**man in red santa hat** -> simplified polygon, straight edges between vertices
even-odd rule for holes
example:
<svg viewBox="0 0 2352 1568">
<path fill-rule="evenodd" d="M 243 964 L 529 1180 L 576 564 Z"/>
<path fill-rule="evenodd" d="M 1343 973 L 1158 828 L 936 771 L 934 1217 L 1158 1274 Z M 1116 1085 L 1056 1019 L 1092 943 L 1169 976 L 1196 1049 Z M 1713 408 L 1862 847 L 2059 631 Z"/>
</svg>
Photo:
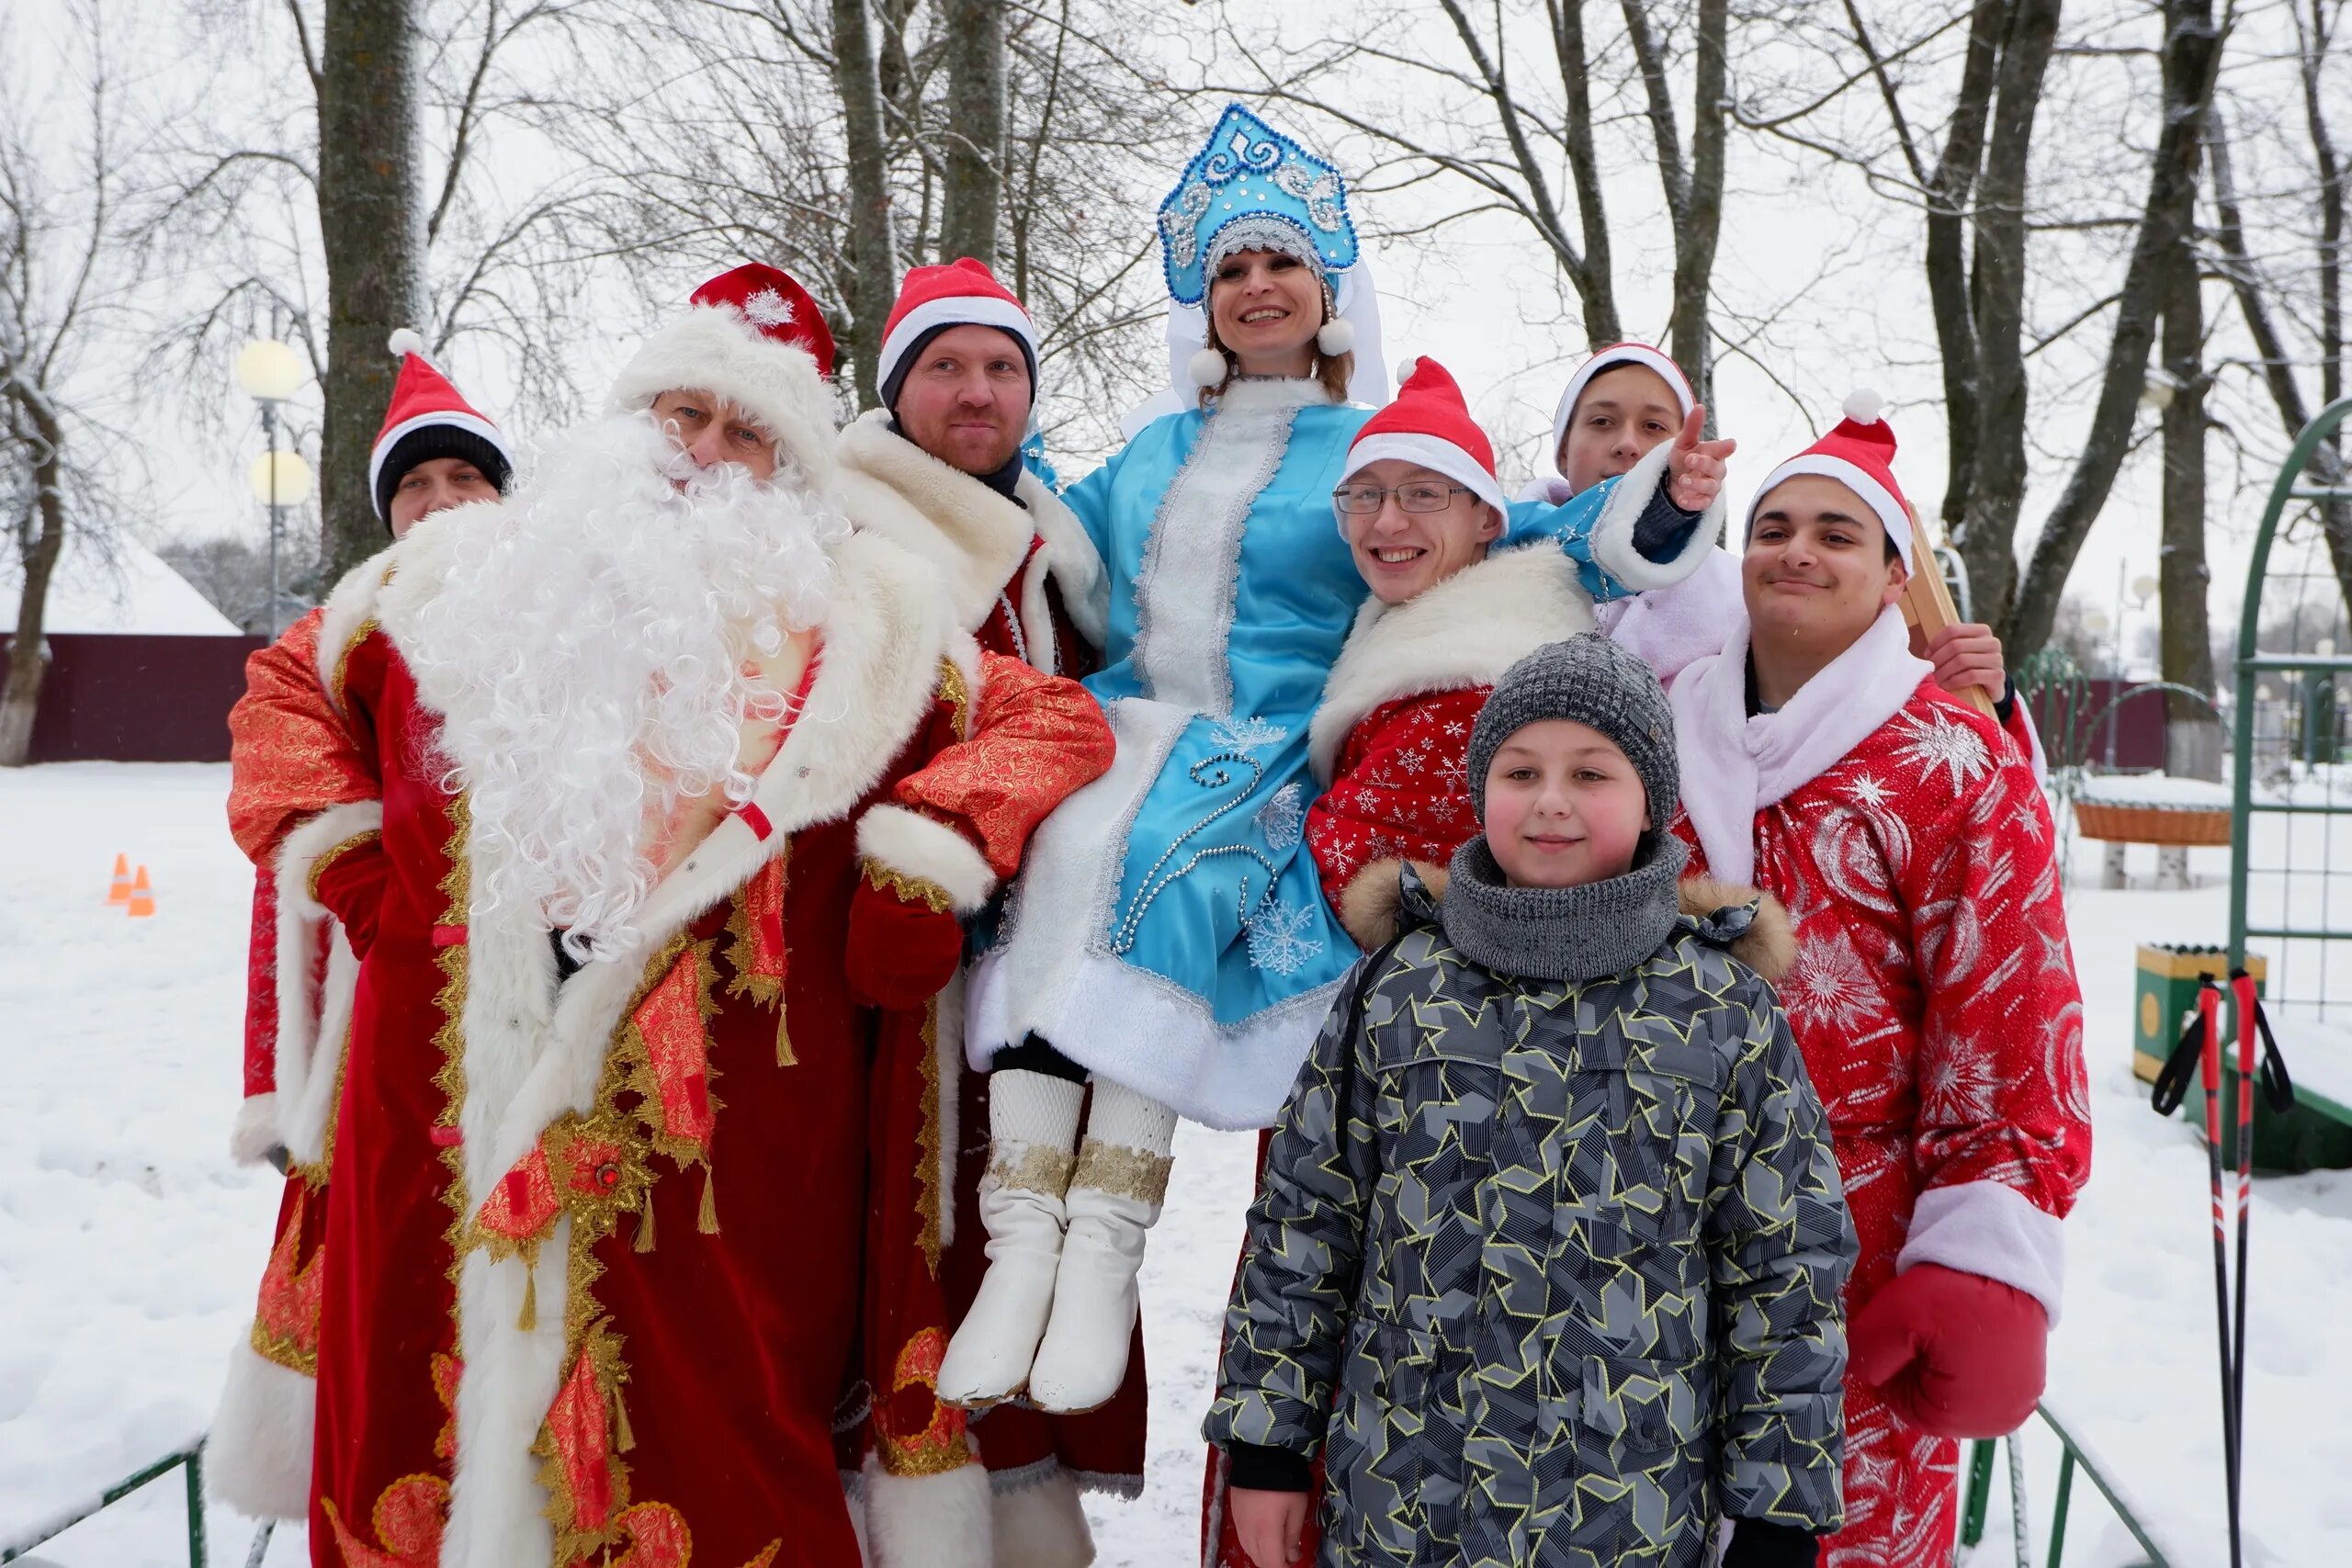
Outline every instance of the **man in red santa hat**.
<svg viewBox="0 0 2352 1568">
<path fill-rule="evenodd" d="M 1690 871 L 1754 884 L 1780 898 L 1794 919 L 1798 952 L 1778 990 L 1831 1125 L 1861 1252 L 1847 1288 L 1851 1356 L 1846 1408 L 1846 1528 L 1827 1542 L 1826 1563 L 1922 1568 L 1949 1562 L 1956 1527 L 1958 1439 L 2010 1432 L 2030 1415 L 2043 1385 L 2045 1336 L 2060 1307 L 2064 1220 L 2088 1172 L 2090 1148 L 2080 1000 L 2061 900 L 2052 819 L 2029 764 L 1992 721 L 1946 692 L 1910 648 L 1898 600 L 1915 562 L 1908 511 L 1891 468 L 1895 444 L 1873 394 L 1856 394 L 1840 425 L 1769 476 L 1751 509 L 1741 568 L 1746 614 L 1720 651 L 1688 666 L 1670 691 L 1686 783 L 1679 829 L 1696 845 Z"/>
<path fill-rule="evenodd" d="M 231 831 L 256 866 L 244 1051 L 245 1096 L 232 1140 L 239 1163 L 277 1162 L 288 1178 L 252 1328 L 237 1348 L 207 1445 L 207 1473 L 217 1496 L 255 1517 L 301 1518 L 307 1512 L 313 1433 L 327 1138 L 359 960 L 349 938 L 300 885 L 282 899 L 277 864 L 283 854 L 315 860 L 328 848 L 374 831 L 380 820 L 381 763 L 369 735 L 337 706 L 323 680 L 317 646 L 323 609 L 310 612 L 247 661 L 248 692 L 232 710 Z M 425 516 L 469 502 L 495 499 L 507 485 L 514 464 L 503 437 L 424 355 L 418 334 L 402 329 L 389 345 L 402 361 L 388 412 L 370 455 L 370 490 L 379 517 L 397 540 Z"/>
<path fill-rule="evenodd" d="M 933 565 L 961 623 L 988 652 L 1022 660 L 1048 673 L 1081 674 L 1094 667 L 1108 609 L 1107 581 L 1078 520 L 1023 461 L 1022 442 L 1031 423 L 1038 369 L 1037 330 L 1021 302 L 976 258 L 910 270 L 886 326 L 877 368 L 882 404 L 842 430 L 836 446 L 843 503 L 856 529 L 880 534 Z M 1053 1416 L 1011 1403 L 970 1415 L 972 1433 L 994 1483 L 997 1561 L 1007 1568 L 1078 1568 L 1092 1558 L 1090 1533 L 1079 1502 L 1080 1484 L 1132 1497 L 1142 1489 L 1148 1391 L 1138 1321 L 1125 1382 L 1110 1404 L 1081 1415 Z M 942 1050 L 938 1061 L 955 1159 L 954 1206 L 943 1213 L 938 1267 L 906 1269 L 893 1298 L 905 1304 L 924 1282 L 939 1287 L 936 1320 L 953 1327 L 976 1296 L 988 1264 L 977 1196 L 989 1156 L 989 1076 L 964 1071 L 959 1051 Z M 922 1461 L 890 1441 L 886 1421 L 876 1423 L 875 1463 L 887 1472 Z M 943 997 L 945 1036 L 956 1037 L 962 1012 L 960 979 Z M 926 1333 L 932 1325 L 910 1310 L 899 1333 Z"/>
<path fill-rule="evenodd" d="M 1108 764 L 1109 731 L 1081 689 L 977 650 L 923 565 L 879 537 L 851 534 L 832 486 L 829 337 L 808 296 L 775 268 L 745 266 L 706 284 L 622 372 L 608 417 L 565 438 L 511 502 L 430 520 L 337 587 L 322 630 L 330 689 L 387 758 L 380 837 L 283 873 L 370 943 L 362 960 L 334 1147 L 311 1540 L 319 1564 L 529 1568 L 626 1560 L 637 1565 L 856 1564 L 856 1523 L 834 1466 L 837 1416 L 924 1408 L 928 1472 L 876 1478 L 865 1510 L 878 1560 L 987 1562 L 988 1496 L 962 1424 L 928 1393 L 944 1334 L 876 1372 L 855 1362 L 861 1323 L 890 1311 L 864 1269 L 874 1188 L 896 1181 L 938 1214 L 940 1125 L 932 999 L 960 957 L 960 923 L 1012 869 L 1035 818 Z"/>
</svg>

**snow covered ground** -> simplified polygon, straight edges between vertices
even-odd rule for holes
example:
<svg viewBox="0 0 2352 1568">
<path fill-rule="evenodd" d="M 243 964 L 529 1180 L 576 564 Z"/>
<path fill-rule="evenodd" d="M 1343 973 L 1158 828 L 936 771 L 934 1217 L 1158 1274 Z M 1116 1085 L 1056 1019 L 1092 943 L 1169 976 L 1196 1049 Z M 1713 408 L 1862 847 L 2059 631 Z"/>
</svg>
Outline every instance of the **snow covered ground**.
<svg viewBox="0 0 2352 1568">
<path fill-rule="evenodd" d="M 229 1164 L 225 1138 L 235 1103 L 249 874 L 224 830 L 221 767 L 74 764 L 0 773 L 0 1544 L 70 1499 L 94 1493 L 201 1430 L 264 1259 L 277 1179 Z M 2143 941 L 2218 940 L 2225 926 L 2224 851 L 2198 851 L 2196 891 L 2073 894 L 2073 931 L 2086 996 L 2097 1147 L 2094 1180 L 2071 1223 L 2067 1310 L 2052 1345 L 2051 1401 L 2146 1518 L 2176 1568 L 2223 1562 L 2211 1253 L 2203 1146 L 2186 1123 L 2154 1118 L 2130 1071 L 2132 946 Z M 2272 1568 L 2326 1568 L 2352 1562 L 2352 1337 L 2338 1315 L 2352 1283 L 2352 1173 L 2324 1173 L 2257 1185 L 2249 1387 L 2248 1562 Z M 1142 1500 L 1092 1506 L 1105 1564 L 1159 1567 L 1194 1560 L 1201 1461 L 1197 1434 L 1251 1174 L 1252 1137 L 1182 1129 L 1170 1207 L 1146 1263 L 1147 1337 L 1154 1393 L 1150 1478 Z M 74 1568 L 159 1568 L 185 1562 L 182 1491 L 175 1475 L 40 1549 L 38 1560 Z M 2065 1562 L 2075 1568 L 2120 1568 L 2144 1559 L 2086 1482 L 2076 1481 Z M 136 923 L 101 903 L 117 851 L 152 867 L 159 914 Z M 2030 1427 L 2028 1484 L 2039 1564 L 2057 1466 L 2055 1439 Z M 242 1562 L 252 1527 L 218 1508 L 210 1513 L 213 1562 Z M 1998 1484 L 1978 1568 L 2009 1562 L 2006 1487 Z M 307 1561 L 298 1529 L 274 1540 L 265 1562 L 281 1568 Z M 2076 859 L 2093 882 L 2098 845 L 2076 844 Z"/>
</svg>

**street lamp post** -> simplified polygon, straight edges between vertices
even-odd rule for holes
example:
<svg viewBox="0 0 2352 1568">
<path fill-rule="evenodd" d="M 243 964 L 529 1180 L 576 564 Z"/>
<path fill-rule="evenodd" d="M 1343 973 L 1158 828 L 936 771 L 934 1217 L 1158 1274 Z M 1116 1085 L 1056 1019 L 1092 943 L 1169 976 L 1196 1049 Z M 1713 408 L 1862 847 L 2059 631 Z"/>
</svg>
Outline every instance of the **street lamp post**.
<svg viewBox="0 0 2352 1568">
<path fill-rule="evenodd" d="M 266 338 L 251 341 L 239 354 L 235 369 L 239 386 L 259 406 L 266 449 L 249 472 L 249 483 L 254 497 L 267 508 L 269 518 L 267 608 L 264 617 L 271 637 L 280 630 L 278 548 L 283 510 L 307 501 L 311 486 L 311 470 L 297 451 L 279 452 L 277 442 L 280 406 L 293 396 L 304 378 L 304 366 L 295 350 L 282 342 Z"/>
</svg>

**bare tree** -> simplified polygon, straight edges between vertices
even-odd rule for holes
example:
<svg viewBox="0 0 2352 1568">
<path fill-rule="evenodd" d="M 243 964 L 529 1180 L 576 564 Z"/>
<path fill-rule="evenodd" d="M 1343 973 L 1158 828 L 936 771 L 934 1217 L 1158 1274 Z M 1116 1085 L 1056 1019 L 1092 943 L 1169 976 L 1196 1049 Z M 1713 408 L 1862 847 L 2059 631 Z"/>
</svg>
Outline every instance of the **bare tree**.
<svg viewBox="0 0 2352 1568">
<path fill-rule="evenodd" d="M 2160 492 L 2161 547 L 2159 559 L 2160 668 L 2164 679 L 2212 696 L 2214 688 L 2210 608 L 2211 576 L 2207 564 L 2207 398 L 2211 378 L 2204 363 L 2205 323 L 2200 265 L 2194 231 L 2183 231 L 2165 266 L 2163 282 L 2161 437 L 2163 469 Z M 2210 707 L 2177 692 L 2167 692 L 2166 771 L 2174 775 L 2221 780 L 2223 734 Z"/>
<path fill-rule="evenodd" d="M 139 260 L 123 243 L 123 188 L 137 151 L 125 145 L 108 54 L 94 7 L 76 5 L 68 54 L 72 85 L 51 103 L 24 98 L 8 76 L 0 74 L 0 498 L 21 581 L 6 683 L 0 686 L 0 767 L 28 763 L 47 662 L 44 630 L 48 594 L 71 531 L 95 559 L 104 549 L 106 479 L 98 448 L 109 443 L 75 377 Z M 81 134 L 60 140 L 59 128 L 75 120 L 65 92 L 80 98 Z"/>
<path fill-rule="evenodd" d="M 1010 284 L 1040 323 L 1046 425 L 1103 440 L 1116 428 L 1106 414 L 1133 394 L 1153 359 L 1141 333 L 1162 302 L 1140 268 L 1153 246 L 1148 195 L 1128 183 L 1179 130 L 1133 63 L 1148 56 L 1126 11 L 1103 0 L 995 0 L 972 16 L 1001 24 L 1001 152 L 985 154 L 994 134 L 956 107 L 991 69 L 950 21 L 966 8 L 903 0 L 705 0 L 663 10 L 650 49 L 640 28 L 628 74 L 591 73 L 549 133 L 601 181 L 594 248 L 625 269 L 652 306 L 674 302 L 685 270 L 759 256 L 792 271 L 820 300 L 842 351 L 841 379 L 871 407 L 881 333 L 903 268 L 967 253 L 1011 260 Z M 994 185 L 990 240 L 969 206 Z"/>
<path fill-rule="evenodd" d="M 327 283 L 327 355 L 322 381 L 322 507 L 327 559 L 337 573 L 356 565 L 381 547 L 383 536 L 369 496 L 366 458 L 390 394 L 397 367 L 383 347 L 394 329 L 418 321 L 423 302 L 423 220 L 411 0 L 324 0 L 320 52 L 308 65 L 317 96 L 319 121 L 318 209 Z"/>
<path fill-rule="evenodd" d="M 344 570 L 385 542 L 366 491 L 366 460 L 397 368 L 384 347 L 393 327 L 414 326 L 436 350 L 472 334 L 497 340 L 527 402 L 558 412 L 573 401 L 564 347 L 575 338 L 585 296 L 573 231 L 587 200 L 579 177 L 545 152 L 531 129 L 548 87 L 569 65 L 557 49 L 574 19 L 599 7 L 594 0 L 189 0 L 193 47 L 223 82 L 259 85 L 296 63 L 311 87 L 309 114 L 274 117 L 255 106 L 278 101 L 267 92 L 216 91 L 187 116 L 177 139 L 175 172 L 142 220 L 146 237 L 171 245 L 194 276 L 186 309 L 156 336 L 146 368 L 176 378 L 207 408 L 237 339 L 258 329 L 286 333 L 305 352 L 324 395 L 321 509 L 331 567 Z M 514 166 L 552 165 L 546 177 L 514 179 Z M 492 166 L 484 150 L 496 140 L 507 156 Z"/>
<path fill-rule="evenodd" d="M 998 254 L 1000 218 L 1003 203 L 1003 162 L 1006 141 L 1006 0 L 941 0 L 947 82 L 940 139 L 944 141 L 940 250 L 944 257 L 969 255 L 994 266 Z"/>
<path fill-rule="evenodd" d="M 2118 298 L 2116 320 L 2083 453 L 2036 541 L 2016 607 L 1999 626 L 2014 659 L 2029 658 L 2046 640 L 2064 581 L 2131 446 L 2134 422 L 2156 333 L 2163 271 L 2174 251 L 2194 229 L 2198 174 L 2222 50 L 2222 35 L 2211 0 L 2165 0 L 2162 6 L 2161 121 L 2143 210 Z"/>
<path fill-rule="evenodd" d="M 1481 212 L 1503 211 L 1521 220 L 1576 296 L 1586 341 L 1596 348 L 1624 337 L 1604 181 L 1612 164 L 1638 164 L 1655 170 L 1668 219 L 1674 259 L 1668 339 L 1702 401 L 1713 402 L 1713 278 L 1724 207 L 1727 143 L 1731 8 L 1726 0 L 1619 0 L 1614 27 L 1580 0 L 1474 6 L 1440 0 L 1442 29 L 1423 7 L 1396 4 L 1363 6 L 1352 36 L 1301 42 L 1253 8 L 1221 7 L 1224 37 L 1243 79 L 1219 87 L 1297 105 L 1363 138 L 1377 154 L 1363 184 L 1374 191 L 1440 179 L 1458 198 L 1412 227 L 1419 233 Z M 1384 78 L 1421 113 L 1388 116 L 1369 106 L 1364 84 Z M 1674 84 L 1687 71 L 1690 82 L 1687 134 Z"/>
</svg>

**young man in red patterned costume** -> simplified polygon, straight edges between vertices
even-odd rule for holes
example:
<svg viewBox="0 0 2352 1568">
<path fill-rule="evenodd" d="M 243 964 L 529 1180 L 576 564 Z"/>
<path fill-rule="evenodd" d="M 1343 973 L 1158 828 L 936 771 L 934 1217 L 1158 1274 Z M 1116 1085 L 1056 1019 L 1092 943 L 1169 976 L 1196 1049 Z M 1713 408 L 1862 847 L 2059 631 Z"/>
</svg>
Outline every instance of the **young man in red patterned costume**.
<svg viewBox="0 0 2352 1568">
<path fill-rule="evenodd" d="M 513 502 L 436 517 L 336 589 L 320 635 L 328 691 L 385 760 L 381 831 L 289 868 L 347 928 L 374 931 L 359 973 L 330 1190 L 311 1545 L 320 1565 L 528 1568 L 627 1560 L 636 1568 L 857 1563 L 857 1520 L 834 1467 L 838 1420 L 869 1418 L 910 1455 L 865 1510 L 878 1561 L 924 1562 L 932 1541 L 987 1533 L 989 1498 L 959 1416 L 929 1396 L 943 1335 L 896 1337 L 893 1286 L 938 1243 L 941 1123 L 933 998 L 958 963 L 963 914 L 1012 870 L 1033 822 L 1109 762 L 1109 731 L 1082 690 L 978 651 L 923 566 L 880 538 L 851 534 L 832 484 L 829 338 L 808 295 L 771 267 L 716 278 L 623 371 L 609 418 L 566 439 Z"/>
<path fill-rule="evenodd" d="M 240 1164 L 278 1163 L 288 1176 L 253 1325 L 237 1348 L 208 1439 L 206 1472 L 216 1495 L 253 1517 L 300 1519 L 308 1513 L 326 1208 L 327 1152 L 343 1047 L 366 932 L 345 932 L 298 880 L 281 899 L 278 861 L 288 854 L 299 862 L 380 823 L 381 770 L 372 742 L 333 701 L 321 676 L 319 608 L 247 660 L 248 691 L 232 711 L 231 832 L 256 867 L 244 1041 L 244 1098 L 232 1140 Z M 503 438 L 424 357 L 416 333 L 401 331 L 390 342 L 402 366 L 370 459 L 371 497 L 395 541 L 432 513 L 501 494 L 514 467 Z"/>
<path fill-rule="evenodd" d="M 2064 1220 L 2087 1174 L 2090 1152 L 2078 986 L 2072 967 L 2050 816 L 2029 764 L 1996 725 L 1939 687 L 1930 664 L 1913 656 L 1897 601 L 1914 562 L 1908 513 L 1891 469 L 1895 443 L 1872 398 L 1858 396 L 1837 429 L 1769 476 L 1751 511 L 1741 569 L 1747 614 L 1720 651 L 1686 668 L 1671 690 L 1686 782 L 1680 830 L 1695 844 L 1691 871 L 1754 884 L 1780 897 L 1796 922 L 1797 958 L 1778 991 L 1829 1118 L 1861 1254 L 1848 1287 L 1847 1525 L 1826 1547 L 1832 1568 L 1939 1568 L 1950 1560 L 1957 1518 L 1958 1439 L 2008 1432 L 2028 1418 L 2042 1388 L 2046 1331 L 2060 1304 Z"/>
<path fill-rule="evenodd" d="M 1019 300 L 977 259 L 911 269 L 887 322 L 876 368 L 883 405 L 847 425 L 837 441 L 842 495 L 856 528 L 879 534 L 932 564 L 979 648 L 1055 674 L 1081 675 L 1095 668 L 1108 610 L 1108 581 L 1079 521 L 1023 460 L 1039 370 L 1036 328 Z M 1082 1489 L 1133 1497 L 1141 1491 L 1147 1433 L 1148 1387 L 1139 1320 L 1124 1382 L 1109 1404 L 1084 1414 L 1054 1416 L 1012 1402 L 970 1415 L 971 1430 L 992 1483 L 994 1560 L 1000 1568 L 1083 1568 L 1094 1552 L 1079 1495 Z M 989 1161 L 989 1075 L 965 1071 L 958 1040 L 938 1058 L 942 1084 L 956 1086 L 948 1133 L 956 1203 L 943 1214 L 938 1320 L 960 1324 L 988 1268 L 978 1192 Z M 961 977 L 942 995 L 943 1038 L 953 1036 L 961 1015 Z M 885 1474 L 896 1459 L 887 1443 L 872 1458 Z"/>
</svg>

